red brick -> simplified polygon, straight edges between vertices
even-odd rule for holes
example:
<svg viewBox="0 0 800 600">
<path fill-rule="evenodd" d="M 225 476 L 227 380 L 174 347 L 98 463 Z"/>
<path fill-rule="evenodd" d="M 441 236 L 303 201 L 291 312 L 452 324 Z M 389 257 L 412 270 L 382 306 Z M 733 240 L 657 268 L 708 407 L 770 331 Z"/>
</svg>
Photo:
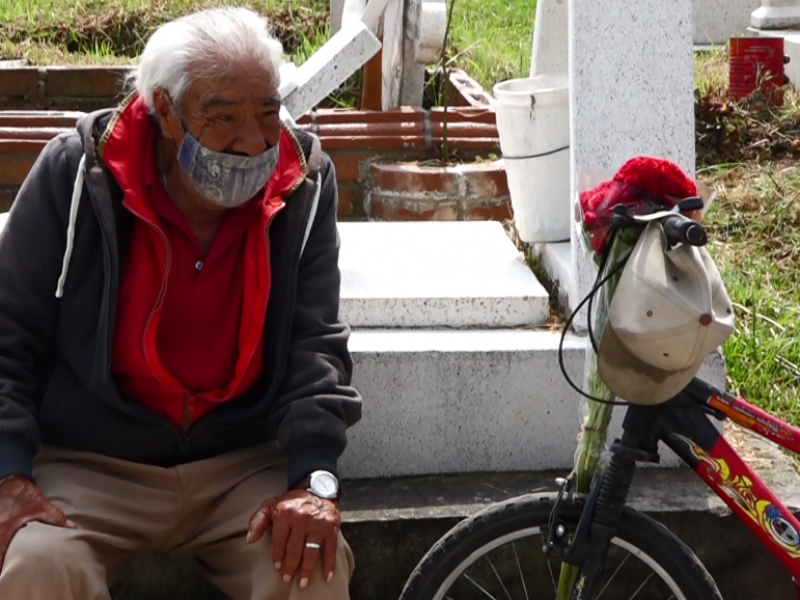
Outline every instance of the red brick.
<svg viewBox="0 0 800 600">
<path fill-rule="evenodd" d="M 466 181 L 467 196 L 481 201 L 490 201 L 498 197 L 509 197 L 509 192 L 507 178 L 503 163 L 499 161 L 488 163 L 481 163 L 465 166 L 462 171 Z"/>
<path fill-rule="evenodd" d="M 416 201 L 386 197 L 373 192 L 371 203 L 371 217 L 382 221 L 451 221 L 458 220 L 458 211 L 456 205 L 451 202 L 431 200 L 425 201 Z"/>
<path fill-rule="evenodd" d="M 450 83 L 458 95 L 457 104 L 480 108 L 497 105 L 497 101 L 476 81 L 461 69 L 455 69 L 450 72 Z"/>
<path fill-rule="evenodd" d="M 18 191 L 18 186 L 12 187 L 0 187 L 0 212 L 7 212 L 9 211 Z"/>
<path fill-rule="evenodd" d="M 36 67 L 19 67 L 21 68 L 0 69 L 0 96 L 23 97 L 38 96 L 38 81 L 39 83 L 38 70 Z"/>
<path fill-rule="evenodd" d="M 125 76 L 132 70 L 128 67 L 51 67 L 47 69 L 46 93 L 47 97 L 74 97 L 113 98 L 123 94 L 123 85 Z"/>
<path fill-rule="evenodd" d="M 327 151 L 329 150 L 346 149 L 358 150 L 403 149 L 424 148 L 426 145 L 425 139 L 421 136 L 374 137 L 368 136 L 339 136 L 335 137 L 321 137 L 322 148 Z"/>
<path fill-rule="evenodd" d="M 439 193 L 449 196 L 460 196 L 461 192 L 459 184 L 461 177 L 457 171 L 443 167 L 423 167 L 413 164 L 398 165 L 394 164 L 374 164 L 369 167 L 373 186 L 383 191 L 403 193 Z"/>
<path fill-rule="evenodd" d="M 41 127 L 60 128 L 74 128 L 77 121 L 85 113 L 74 111 L 0 111 L 0 126 L 5 127 L 16 127 L 37 128 Z"/>
<path fill-rule="evenodd" d="M 355 191 L 353 187 L 346 183 L 338 183 L 338 216 L 347 217 L 354 215 L 354 203 Z"/>
<path fill-rule="evenodd" d="M 7 154 L 0 154 L 0 187 L 20 186 L 23 183 L 38 155 L 34 153 L 29 153 L 25 154 L 15 154 L 11 155 Z"/>
<path fill-rule="evenodd" d="M 499 139 L 489 138 L 454 138 L 448 137 L 447 142 L 451 149 L 472 150 L 487 150 L 500 153 Z M 440 137 L 435 137 L 432 141 L 434 145 L 441 146 L 444 142 L 444 138 Z"/>
<path fill-rule="evenodd" d="M 364 161 L 374 157 L 374 154 L 364 153 L 340 152 L 332 152 L 330 156 L 335 167 L 337 180 L 342 181 L 354 182 L 358 181 L 361 170 L 361 165 Z"/>
<path fill-rule="evenodd" d="M 432 133 L 434 137 L 443 137 L 446 126 L 448 137 L 459 138 L 491 138 L 499 141 L 499 136 L 497 128 L 495 124 L 480 123 L 472 122 L 448 122 L 445 126 L 445 122 L 438 122 L 433 124 Z"/>
<path fill-rule="evenodd" d="M 70 130 L 63 128 L 54 128 L 0 127 L 0 140 L 43 140 L 47 141 L 55 137 L 59 134 Z"/>
<path fill-rule="evenodd" d="M 496 118 L 494 110 L 489 107 L 483 108 L 461 107 L 448 107 L 447 114 L 447 118 L 448 122 L 467 122 L 491 124 L 496 124 Z M 445 118 L 445 112 L 444 107 L 435 107 L 430 110 L 431 118 L 434 123 L 442 122 Z"/>
<path fill-rule="evenodd" d="M 376 123 L 419 122 L 424 120 L 425 112 L 422 108 L 402 107 L 386 111 L 371 111 L 348 109 L 320 109 L 315 113 L 316 121 L 319 125 L 327 124 Z"/>
<path fill-rule="evenodd" d="M 467 205 L 465 208 L 465 220 L 478 221 L 495 220 L 502 221 L 510 219 L 513 215 L 509 198 L 502 203 L 489 205 Z"/>
<path fill-rule="evenodd" d="M 366 123 L 362 122 L 327 124 L 319 124 L 317 130 L 317 134 L 321 137 L 358 136 L 383 137 L 396 136 L 420 136 L 424 135 L 423 122 L 402 121 L 385 123 L 377 122 L 370 122 Z"/>
</svg>

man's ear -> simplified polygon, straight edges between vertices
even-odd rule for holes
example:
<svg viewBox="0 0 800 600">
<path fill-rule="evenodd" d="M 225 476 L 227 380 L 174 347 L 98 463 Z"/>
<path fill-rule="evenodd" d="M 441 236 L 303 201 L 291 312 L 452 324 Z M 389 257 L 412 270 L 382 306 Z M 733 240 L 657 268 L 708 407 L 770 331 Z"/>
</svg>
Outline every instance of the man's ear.
<svg viewBox="0 0 800 600">
<path fill-rule="evenodd" d="M 170 114 L 174 112 L 174 106 L 168 94 L 161 88 L 157 88 L 153 93 L 153 103 L 156 110 L 156 115 L 163 135 L 169 139 L 175 139 L 170 123 Z"/>
</svg>

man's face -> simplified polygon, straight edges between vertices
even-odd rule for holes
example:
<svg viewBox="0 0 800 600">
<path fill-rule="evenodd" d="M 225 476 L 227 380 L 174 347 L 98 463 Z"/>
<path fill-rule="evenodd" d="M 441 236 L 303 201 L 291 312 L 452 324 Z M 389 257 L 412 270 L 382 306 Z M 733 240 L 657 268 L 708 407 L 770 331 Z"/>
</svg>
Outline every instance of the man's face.
<svg viewBox="0 0 800 600">
<path fill-rule="evenodd" d="M 197 77 L 185 95 L 180 114 L 184 126 L 204 146 L 213 151 L 252 156 L 258 155 L 278 143 L 280 136 L 280 127 L 278 86 L 267 69 L 256 60 L 232 63 L 223 76 L 207 77 Z M 169 137 L 174 137 L 177 147 L 182 141 L 183 135 L 174 111 L 168 120 Z"/>
</svg>

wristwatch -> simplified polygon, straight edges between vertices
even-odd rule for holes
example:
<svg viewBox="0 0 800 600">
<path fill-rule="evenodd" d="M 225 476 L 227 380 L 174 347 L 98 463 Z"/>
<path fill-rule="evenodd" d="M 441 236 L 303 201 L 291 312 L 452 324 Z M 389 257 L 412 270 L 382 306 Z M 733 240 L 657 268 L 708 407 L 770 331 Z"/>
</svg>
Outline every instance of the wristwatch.
<svg viewBox="0 0 800 600">
<path fill-rule="evenodd" d="M 340 486 L 337 477 L 328 471 L 319 470 L 310 474 L 307 491 L 321 498 L 333 500 L 338 499 L 340 491 Z"/>
</svg>

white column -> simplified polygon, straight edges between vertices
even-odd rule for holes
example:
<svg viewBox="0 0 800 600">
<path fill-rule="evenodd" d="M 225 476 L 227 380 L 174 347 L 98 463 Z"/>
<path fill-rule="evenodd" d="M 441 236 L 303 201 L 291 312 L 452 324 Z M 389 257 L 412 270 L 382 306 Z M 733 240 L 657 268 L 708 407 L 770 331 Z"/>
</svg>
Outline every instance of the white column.
<svg viewBox="0 0 800 600">
<path fill-rule="evenodd" d="M 776 30 L 793 28 L 800 25 L 800 0 L 762 0 L 762 6 L 754 11 L 751 16 L 751 25 L 755 28 L 765 30 Z"/>
<path fill-rule="evenodd" d="M 653 155 L 675 160 L 691 177 L 695 174 L 694 71 L 692 17 L 693 0 L 602 0 L 570 0 L 570 92 L 573 207 L 576 200 L 579 176 L 587 171 L 604 169 L 613 172 L 627 160 L 637 155 Z M 596 270 L 585 248 L 576 223 L 572 233 L 572 284 L 569 290 L 570 303 L 574 309 L 591 288 Z M 585 312 L 577 325 L 585 327 Z"/>
<path fill-rule="evenodd" d="M 530 72 L 531 77 L 543 75 L 565 75 L 568 71 L 569 58 L 568 11 L 568 0 L 539 0 L 537 4 L 532 47 L 532 56 Z"/>
</svg>

